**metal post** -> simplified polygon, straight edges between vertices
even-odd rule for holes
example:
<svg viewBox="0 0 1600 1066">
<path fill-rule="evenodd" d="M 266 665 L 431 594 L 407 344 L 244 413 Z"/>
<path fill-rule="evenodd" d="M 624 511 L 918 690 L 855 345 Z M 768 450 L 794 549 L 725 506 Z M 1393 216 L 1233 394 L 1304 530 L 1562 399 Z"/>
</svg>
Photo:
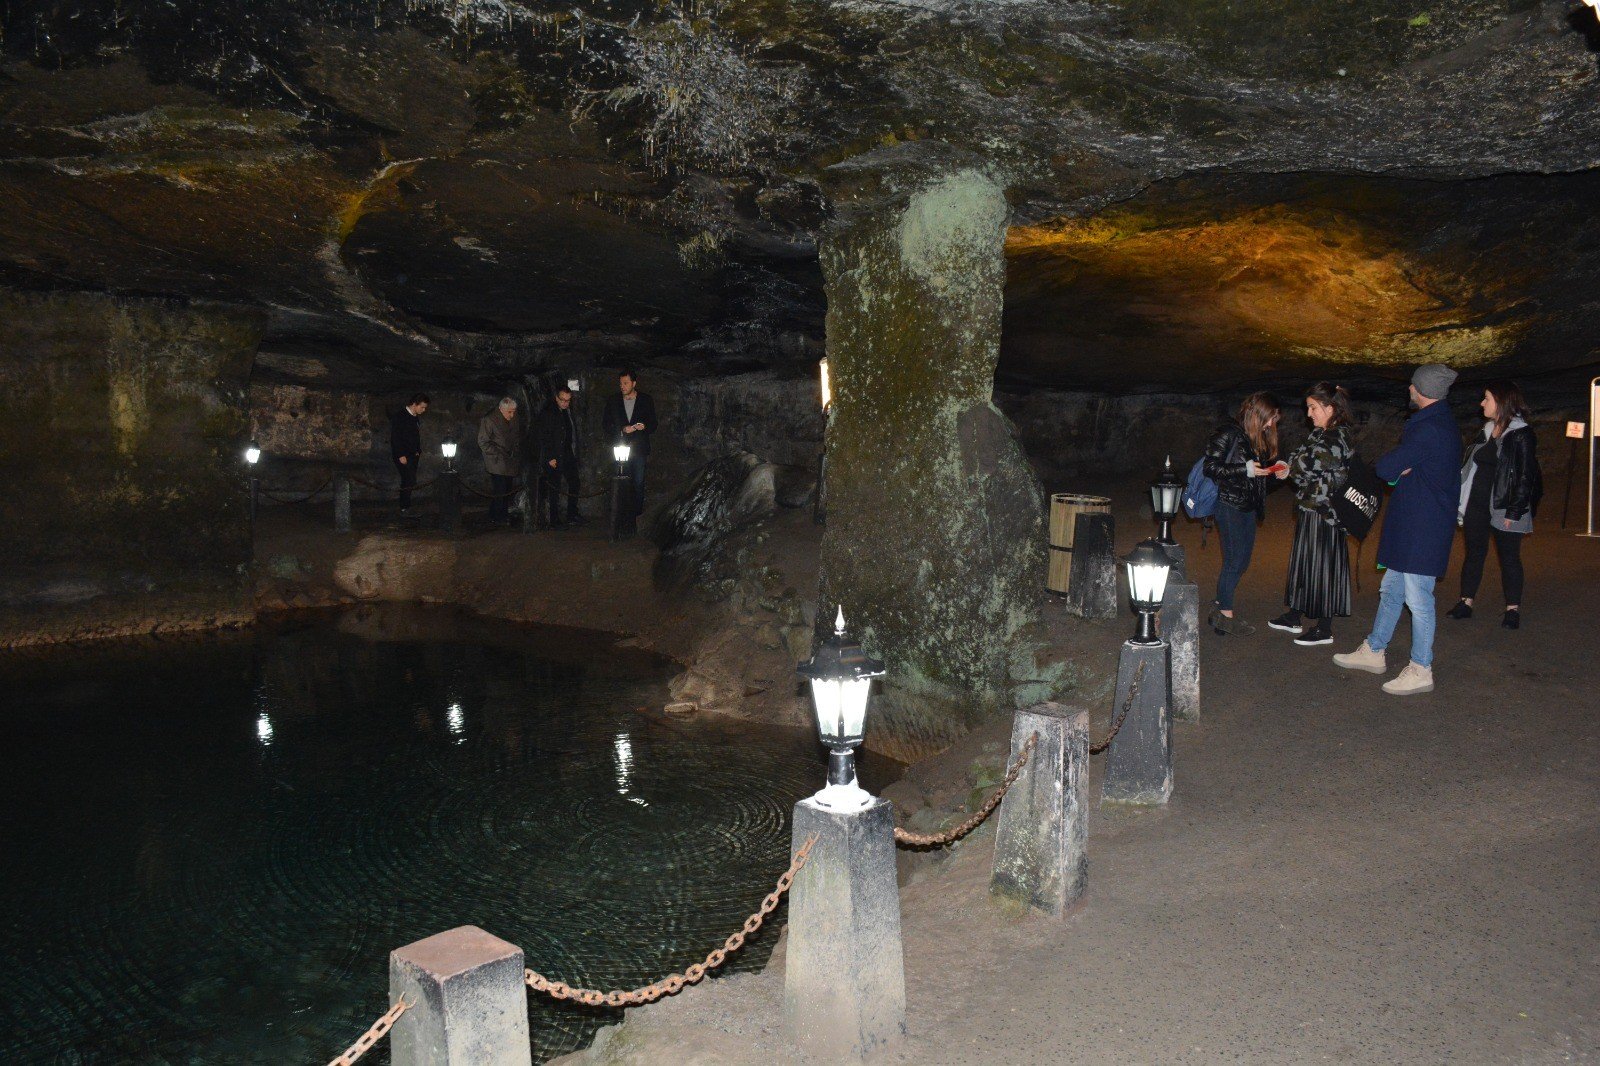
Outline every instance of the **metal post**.
<svg viewBox="0 0 1600 1066">
<path fill-rule="evenodd" d="M 1589 437 L 1589 469 L 1587 525 L 1584 537 L 1595 537 L 1595 498 L 1596 454 L 1597 426 L 1596 419 L 1600 412 L 1600 376 L 1591 380 L 1590 389 L 1587 433 Z"/>
<path fill-rule="evenodd" d="M 347 473 L 336 472 L 333 479 L 334 494 L 333 498 L 334 526 L 336 532 L 346 533 L 351 531 L 352 525 L 351 481 Z"/>
<path fill-rule="evenodd" d="M 610 539 L 617 542 L 623 535 L 623 509 L 625 501 L 627 472 L 625 463 L 618 462 L 612 482 L 611 501 L 611 530 Z"/>
<path fill-rule="evenodd" d="M 459 475 L 452 464 L 439 475 L 439 504 L 440 528 L 446 532 L 456 532 L 460 525 Z"/>
<path fill-rule="evenodd" d="M 259 508 L 260 490 L 260 480 L 258 476 L 252 475 L 250 479 L 249 517 L 252 525 L 256 522 Z"/>
</svg>

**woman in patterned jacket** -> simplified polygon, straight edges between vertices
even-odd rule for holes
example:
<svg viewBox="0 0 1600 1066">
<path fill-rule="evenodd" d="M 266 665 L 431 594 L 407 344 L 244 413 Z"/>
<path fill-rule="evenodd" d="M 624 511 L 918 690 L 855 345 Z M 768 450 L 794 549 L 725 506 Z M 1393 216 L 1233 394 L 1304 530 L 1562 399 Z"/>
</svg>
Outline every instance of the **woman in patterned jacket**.
<svg viewBox="0 0 1600 1066">
<path fill-rule="evenodd" d="M 1296 490 L 1297 518 L 1286 583 L 1284 614 L 1268 623 L 1274 629 L 1298 633 L 1294 642 L 1305 647 L 1332 643 L 1332 618 L 1349 616 L 1351 603 L 1351 574 L 1346 533 L 1337 524 L 1329 499 L 1345 486 L 1348 462 L 1354 451 L 1351 438 L 1353 417 L 1346 389 L 1321 381 L 1306 394 L 1307 415 L 1313 427 L 1306 441 L 1290 455 L 1288 470 L 1277 476 L 1292 478 Z"/>
</svg>

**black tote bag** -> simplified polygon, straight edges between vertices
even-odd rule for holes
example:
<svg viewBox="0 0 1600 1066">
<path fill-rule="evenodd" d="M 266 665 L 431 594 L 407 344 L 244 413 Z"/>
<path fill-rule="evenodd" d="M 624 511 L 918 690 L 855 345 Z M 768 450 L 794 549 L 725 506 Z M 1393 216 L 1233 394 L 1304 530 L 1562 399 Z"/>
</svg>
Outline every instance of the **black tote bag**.
<svg viewBox="0 0 1600 1066">
<path fill-rule="evenodd" d="M 1338 525 L 1346 532 L 1359 540 L 1364 539 L 1372 529 L 1382 504 L 1384 485 L 1368 463 L 1353 454 L 1347 462 L 1345 483 L 1329 500 Z"/>
</svg>

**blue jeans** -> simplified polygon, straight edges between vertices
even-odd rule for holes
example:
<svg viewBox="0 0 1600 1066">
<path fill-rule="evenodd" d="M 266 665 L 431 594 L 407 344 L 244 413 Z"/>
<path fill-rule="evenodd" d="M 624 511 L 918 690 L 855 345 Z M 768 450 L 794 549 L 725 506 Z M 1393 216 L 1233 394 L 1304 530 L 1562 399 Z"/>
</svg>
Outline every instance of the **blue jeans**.
<svg viewBox="0 0 1600 1066">
<path fill-rule="evenodd" d="M 1235 590 L 1250 562 L 1257 533 L 1257 517 L 1254 511 L 1243 511 L 1219 500 L 1216 506 L 1215 517 L 1222 548 L 1223 563 L 1217 584 L 1216 601 L 1220 609 L 1232 611 L 1234 605 Z"/>
<path fill-rule="evenodd" d="M 1383 652 L 1390 643 L 1404 607 L 1411 608 L 1413 633 L 1410 659 L 1418 665 L 1431 668 L 1436 620 L 1435 577 L 1402 573 L 1391 569 L 1386 571 L 1380 587 L 1380 600 L 1371 635 L 1366 640 L 1372 651 Z"/>
</svg>

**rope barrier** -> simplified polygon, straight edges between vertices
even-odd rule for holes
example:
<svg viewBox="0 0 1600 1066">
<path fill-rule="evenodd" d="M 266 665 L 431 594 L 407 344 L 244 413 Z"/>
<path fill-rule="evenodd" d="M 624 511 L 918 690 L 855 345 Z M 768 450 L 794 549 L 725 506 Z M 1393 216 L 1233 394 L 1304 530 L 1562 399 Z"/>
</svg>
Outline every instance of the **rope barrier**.
<svg viewBox="0 0 1600 1066">
<path fill-rule="evenodd" d="M 260 493 L 267 498 L 276 502 L 289 504 L 307 502 L 317 496 L 332 483 L 333 478 L 329 477 L 323 483 L 306 495 L 295 497 L 283 497 L 262 488 Z"/>
<path fill-rule="evenodd" d="M 573 1000 L 588 1006 L 622 1007 L 646 1004 L 676 993 L 686 985 L 696 984 L 709 972 L 721 966 L 728 956 L 743 946 L 747 937 L 756 933 L 790 887 L 795 876 L 804 866 L 818 838 L 814 833 L 798 849 L 788 869 L 779 878 L 773 891 L 764 898 L 758 909 L 745 920 L 741 928 L 729 936 L 721 947 L 710 952 L 702 963 L 691 965 L 682 974 L 673 974 L 647 985 L 628 991 L 615 990 L 604 992 L 598 990 L 572 987 L 561 981 L 553 981 L 531 969 L 525 969 L 525 983 L 534 991 L 547 994 L 558 1000 Z"/>
<path fill-rule="evenodd" d="M 953 829 L 937 834 L 919 834 L 898 827 L 894 828 L 894 839 L 898 844 L 911 847 L 945 846 L 962 838 L 983 822 L 996 809 L 1030 757 L 1038 739 L 1038 733 L 1033 733 L 1026 741 L 1001 785 L 977 813 Z"/>
<path fill-rule="evenodd" d="M 387 1034 L 399 1017 L 412 1006 L 401 997 L 385 1014 L 375 1021 L 361 1037 L 345 1051 L 330 1061 L 328 1066 L 352 1066 L 372 1047 Z"/>
<path fill-rule="evenodd" d="M 491 499 L 509 498 L 522 492 L 521 487 L 514 488 L 508 492 L 497 494 L 480 490 L 463 479 L 460 483 L 463 488 L 482 498 Z"/>
</svg>

